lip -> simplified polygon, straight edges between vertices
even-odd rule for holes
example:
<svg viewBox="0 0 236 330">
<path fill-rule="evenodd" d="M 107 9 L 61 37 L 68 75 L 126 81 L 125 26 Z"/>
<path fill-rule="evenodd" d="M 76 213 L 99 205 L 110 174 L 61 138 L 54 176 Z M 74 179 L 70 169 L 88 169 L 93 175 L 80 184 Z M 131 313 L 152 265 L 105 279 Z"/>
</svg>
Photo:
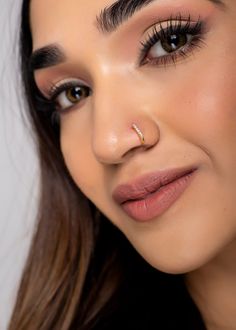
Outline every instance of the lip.
<svg viewBox="0 0 236 330">
<path fill-rule="evenodd" d="M 125 213 L 134 220 L 141 222 L 149 221 L 161 215 L 179 198 L 190 183 L 193 176 L 198 167 L 186 167 L 184 168 L 164 170 L 152 173 L 143 176 L 129 183 L 119 185 L 113 192 L 112 196 L 115 202 L 120 205 Z"/>
</svg>

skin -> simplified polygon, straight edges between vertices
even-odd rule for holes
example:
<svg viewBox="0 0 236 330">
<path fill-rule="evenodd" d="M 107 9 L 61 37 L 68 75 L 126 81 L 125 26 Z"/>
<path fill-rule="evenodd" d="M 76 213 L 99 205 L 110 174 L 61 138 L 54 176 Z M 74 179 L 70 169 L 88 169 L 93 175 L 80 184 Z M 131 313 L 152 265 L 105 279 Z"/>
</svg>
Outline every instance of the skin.
<svg viewBox="0 0 236 330">
<path fill-rule="evenodd" d="M 225 1 L 226 6 L 224 10 L 205 0 L 165 0 L 155 1 L 133 17 L 111 34 L 103 34 L 97 30 L 94 21 L 101 10 L 114 2 L 103 0 L 31 0 L 31 19 L 34 50 L 50 44 L 59 44 L 68 57 L 65 63 L 35 72 L 36 83 L 46 97 L 51 85 L 65 79 L 79 79 L 92 89 L 93 94 L 61 116 L 61 148 L 68 168 L 75 182 L 84 193 L 126 236 L 137 250 L 148 262 L 161 271 L 174 274 L 185 273 L 186 283 L 210 330 L 236 329 L 236 268 L 235 264 L 236 246 L 236 176 L 235 172 L 236 160 L 236 96 L 235 92 L 236 78 L 236 44 L 233 40 L 236 30 L 236 2 L 232 0 Z M 190 185 L 175 203 L 161 216 L 145 223 L 139 223 L 132 220 L 112 199 L 112 192 L 118 185 L 155 171 L 197 165 L 197 171 Z M 199 16 L 206 22 L 204 41 L 200 48 L 193 50 L 186 59 L 178 59 L 175 65 L 151 65 L 137 66 L 138 50 L 147 35 L 144 31 L 154 24 L 157 16 L 167 20 L 171 15 L 176 17 L 179 13 L 191 15 L 192 20 L 197 20 Z M 136 123 L 145 136 L 145 145 L 141 147 L 139 138 L 131 127 L 132 123 Z"/>
</svg>

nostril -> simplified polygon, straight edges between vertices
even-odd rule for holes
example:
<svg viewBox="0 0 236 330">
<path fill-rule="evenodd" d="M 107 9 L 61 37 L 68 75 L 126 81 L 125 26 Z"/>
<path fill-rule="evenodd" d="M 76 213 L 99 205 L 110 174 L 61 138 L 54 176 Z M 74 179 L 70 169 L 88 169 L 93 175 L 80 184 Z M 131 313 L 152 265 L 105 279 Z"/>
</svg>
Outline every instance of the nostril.
<svg viewBox="0 0 236 330">
<path fill-rule="evenodd" d="M 151 148 L 151 146 L 143 145 L 139 146 L 136 146 L 130 149 L 126 152 L 124 153 L 123 158 L 125 158 L 130 157 L 139 152 L 143 150 L 144 151 Z"/>
<path fill-rule="evenodd" d="M 145 120 L 138 120 L 136 124 L 132 123 L 127 125 L 127 122 L 111 121 L 105 125 L 99 120 L 96 121 L 96 125 L 93 129 L 92 140 L 92 147 L 94 155 L 100 163 L 113 165 L 122 163 L 131 156 L 141 153 L 150 149 L 158 143 L 160 139 L 160 134 L 159 127 L 149 118 Z"/>
</svg>

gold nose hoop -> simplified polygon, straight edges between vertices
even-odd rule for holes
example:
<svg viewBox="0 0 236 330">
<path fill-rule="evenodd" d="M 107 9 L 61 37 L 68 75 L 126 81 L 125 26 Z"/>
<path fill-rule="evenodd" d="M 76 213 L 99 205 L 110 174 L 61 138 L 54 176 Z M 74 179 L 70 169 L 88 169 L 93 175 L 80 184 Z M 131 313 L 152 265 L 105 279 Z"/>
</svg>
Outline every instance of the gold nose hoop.
<svg viewBox="0 0 236 330">
<path fill-rule="evenodd" d="M 141 143 L 141 145 L 145 144 L 145 139 L 143 134 L 141 130 L 140 130 L 136 124 L 132 124 L 132 128 L 137 134 Z"/>
</svg>

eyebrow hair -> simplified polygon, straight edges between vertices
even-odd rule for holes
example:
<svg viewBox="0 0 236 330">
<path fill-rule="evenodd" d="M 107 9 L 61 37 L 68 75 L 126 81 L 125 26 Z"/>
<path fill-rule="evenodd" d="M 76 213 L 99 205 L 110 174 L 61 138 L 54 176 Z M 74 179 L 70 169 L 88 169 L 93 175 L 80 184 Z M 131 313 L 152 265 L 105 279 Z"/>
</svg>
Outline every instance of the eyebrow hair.
<svg viewBox="0 0 236 330">
<path fill-rule="evenodd" d="M 118 0 L 110 6 L 103 9 L 100 13 L 96 18 L 96 23 L 98 30 L 104 33 L 110 33 L 114 31 L 122 24 L 134 15 L 138 11 L 147 6 L 156 0 Z M 220 7 L 225 7 L 223 0 L 206 0 Z"/>
<path fill-rule="evenodd" d="M 30 57 L 29 64 L 29 68 L 31 72 L 35 71 L 36 70 L 53 66 L 57 65 L 64 62 L 66 59 L 66 57 L 64 53 L 60 47 L 56 44 L 51 44 L 53 45 L 46 46 L 34 51 Z"/>
<path fill-rule="evenodd" d="M 117 0 L 114 4 L 102 10 L 99 16 L 96 17 L 97 28 L 104 33 L 110 33 L 114 31 L 123 23 L 134 15 L 138 11 L 151 3 L 157 0 Z M 66 61 L 66 56 L 60 46 L 56 44 L 52 44 L 41 48 L 33 52 L 29 60 L 29 68 L 31 72 L 41 69 L 46 68 L 57 65 Z M 206 0 L 220 7 L 225 7 L 223 0 Z"/>
</svg>

